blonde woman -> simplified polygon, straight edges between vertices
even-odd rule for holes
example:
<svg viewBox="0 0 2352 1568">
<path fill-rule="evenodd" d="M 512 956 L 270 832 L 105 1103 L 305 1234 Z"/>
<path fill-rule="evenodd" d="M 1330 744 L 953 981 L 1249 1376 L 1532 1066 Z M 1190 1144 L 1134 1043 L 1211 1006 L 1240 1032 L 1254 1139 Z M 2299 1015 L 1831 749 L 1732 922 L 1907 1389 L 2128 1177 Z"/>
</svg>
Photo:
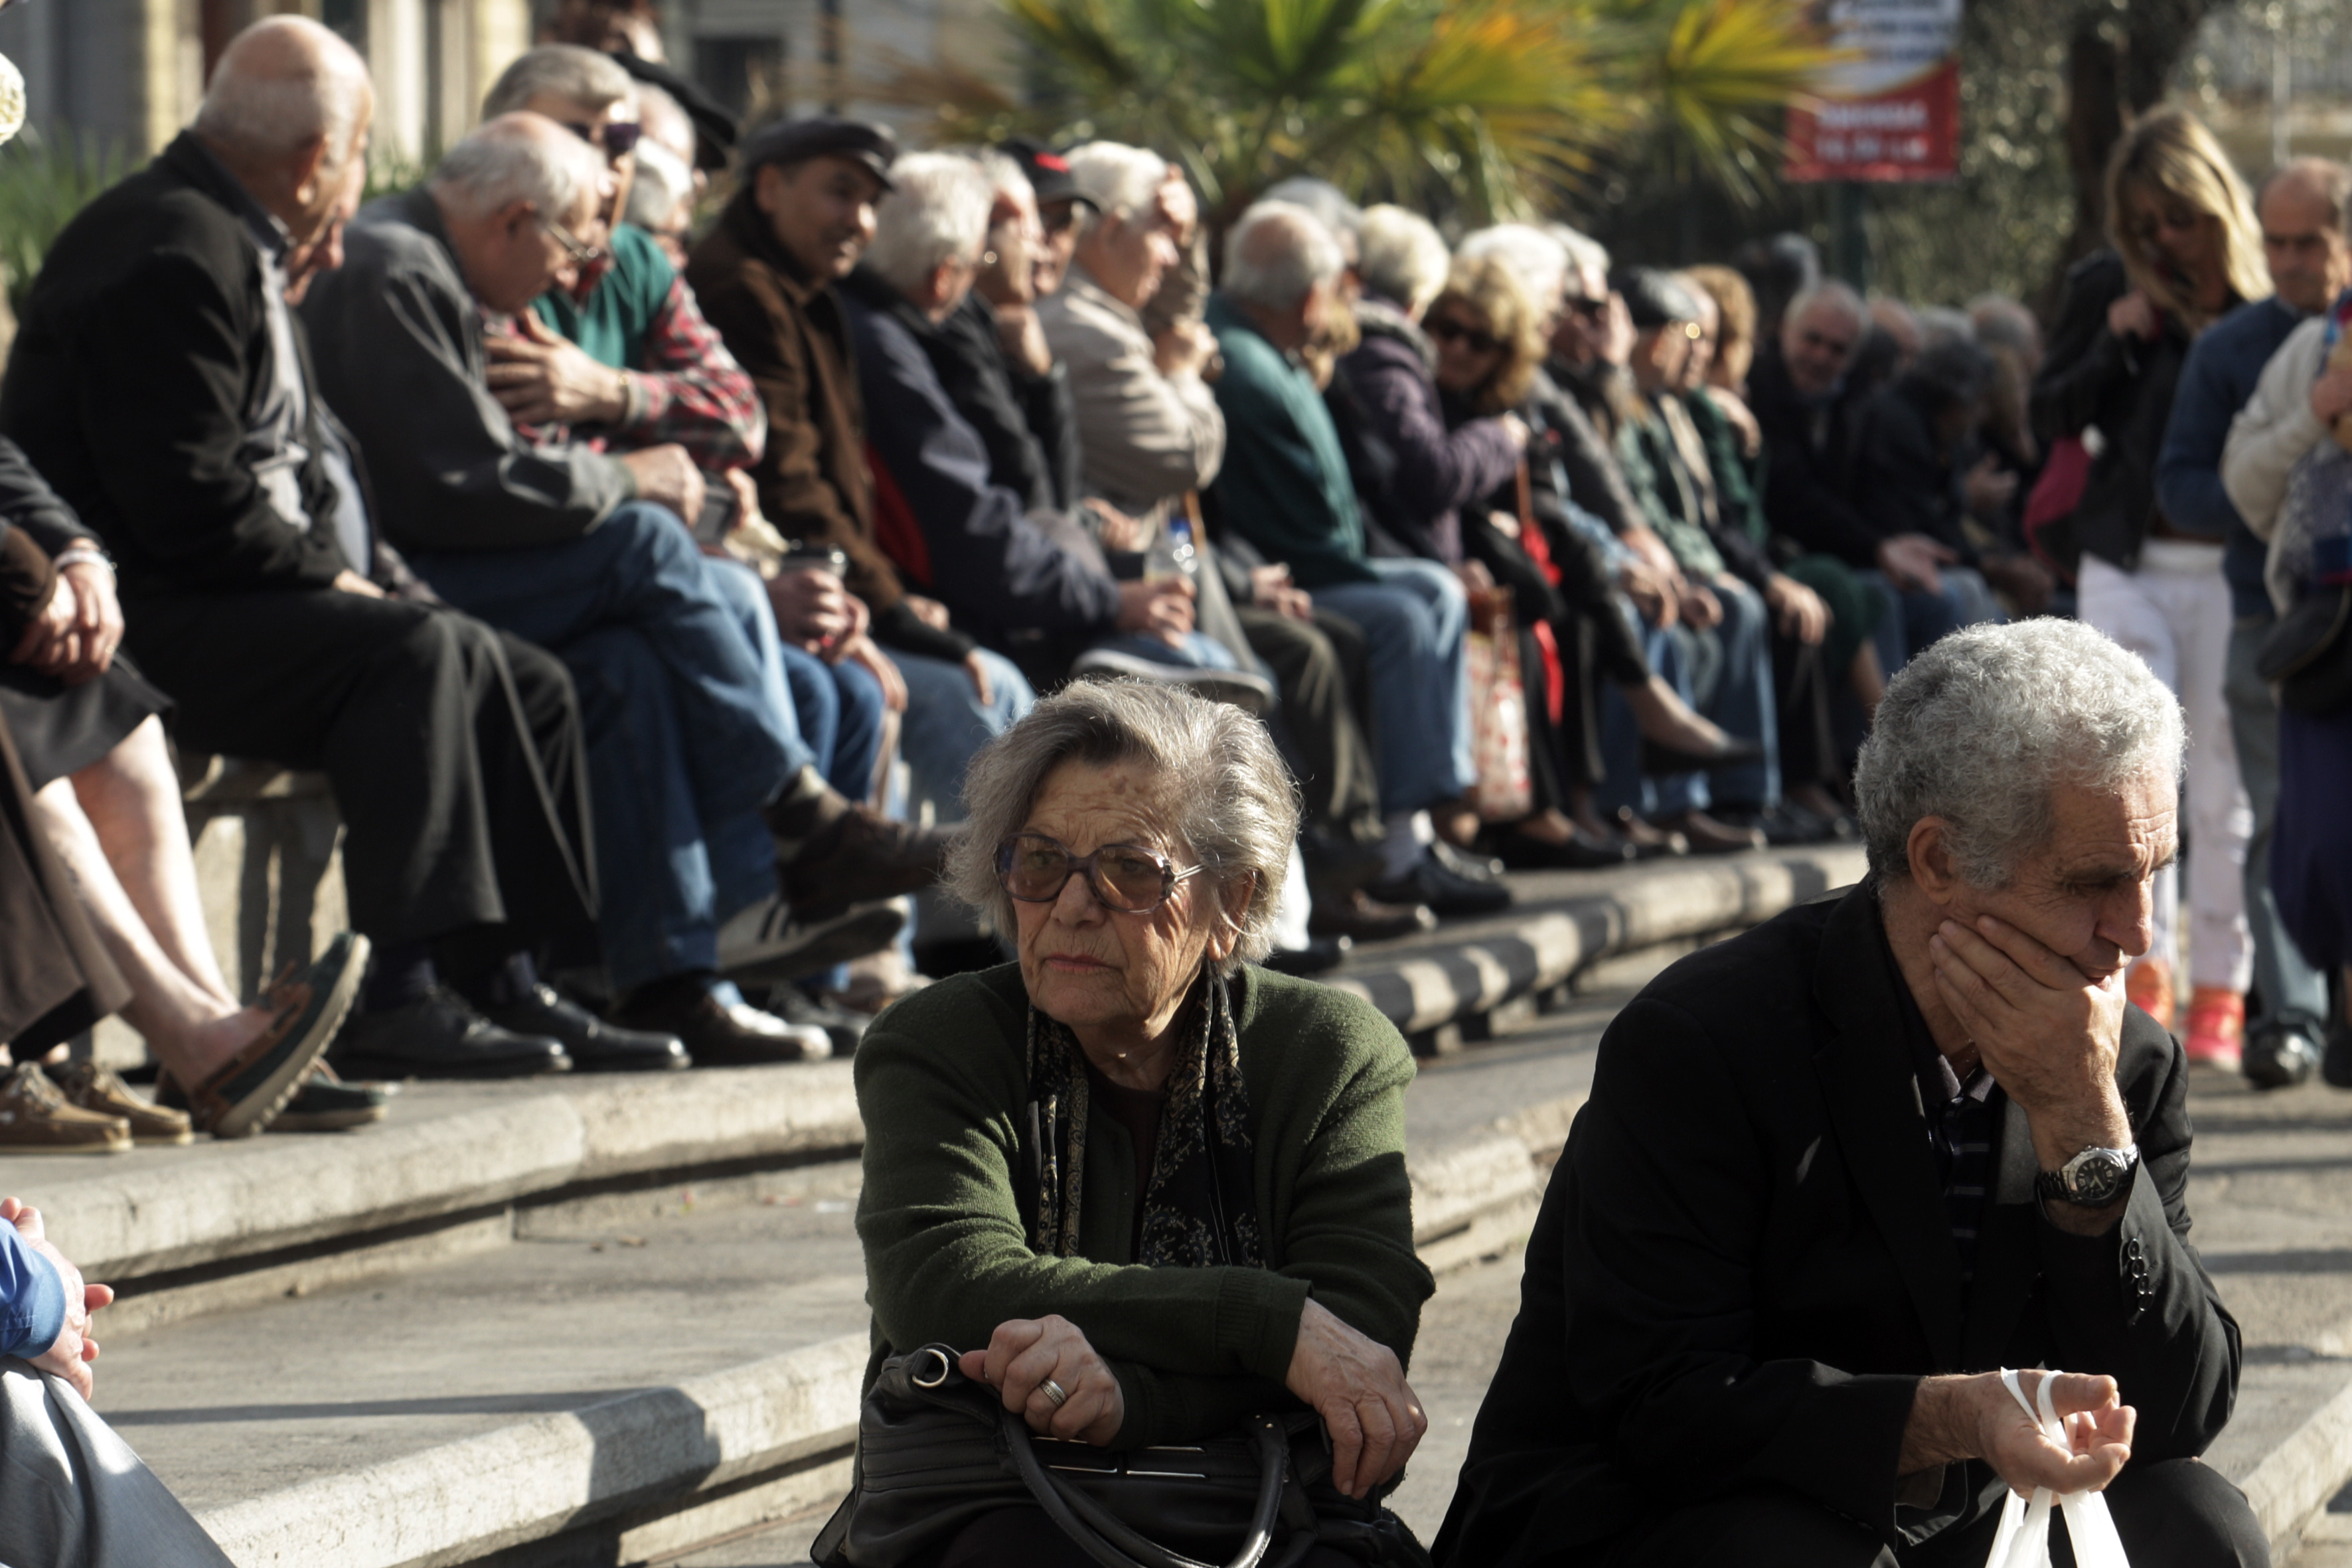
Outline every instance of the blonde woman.
<svg viewBox="0 0 2352 1568">
<path fill-rule="evenodd" d="M 2044 441 L 2080 438 L 2094 458 L 2079 506 L 2058 530 L 2061 559 L 2078 572 L 2079 616 L 2142 657 L 2184 703 L 2190 737 L 2186 761 L 2192 992 L 2185 1039 L 2190 1060 L 2237 1068 L 2252 959 L 2242 894 L 2242 868 L 2252 819 L 2237 768 L 2223 689 L 2232 606 L 2221 567 L 2222 541 L 2189 531 L 2162 514 L 2152 479 L 2181 364 L 2195 336 L 2239 304 L 2271 293 L 2248 192 L 2211 135 L 2192 115 L 2168 108 L 2145 116 L 2126 133 L 2110 162 L 2106 188 L 2111 247 L 2084 259 L 2069 276 L 2065 303 L 2031 398 L 2035 434 Z M 2150 948 L 2127 976 L 2131 999 L 2168 1026 L 2174 1014 L 2178 876 L 2168 869 L 2156 882 Z"/>
</svg>

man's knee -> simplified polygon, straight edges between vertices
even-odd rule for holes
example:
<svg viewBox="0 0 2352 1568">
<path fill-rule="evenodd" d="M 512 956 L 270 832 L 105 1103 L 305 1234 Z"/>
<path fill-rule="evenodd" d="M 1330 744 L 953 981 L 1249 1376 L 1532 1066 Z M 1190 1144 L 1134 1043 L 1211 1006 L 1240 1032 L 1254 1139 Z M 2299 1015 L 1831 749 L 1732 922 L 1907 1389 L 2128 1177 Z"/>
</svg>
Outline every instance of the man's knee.
<svg viewBox="0 0 2352 1568">
<path fill-rule="evenodd" d="M 2195 1458 L 2128 1466 L 2105 1493 L 2119 1537 L 2133 1568 L 2267 1568 L 2271 1561 L 2266 1535 L 2244 1494 L 2216 1469 Z"/>
</svg>

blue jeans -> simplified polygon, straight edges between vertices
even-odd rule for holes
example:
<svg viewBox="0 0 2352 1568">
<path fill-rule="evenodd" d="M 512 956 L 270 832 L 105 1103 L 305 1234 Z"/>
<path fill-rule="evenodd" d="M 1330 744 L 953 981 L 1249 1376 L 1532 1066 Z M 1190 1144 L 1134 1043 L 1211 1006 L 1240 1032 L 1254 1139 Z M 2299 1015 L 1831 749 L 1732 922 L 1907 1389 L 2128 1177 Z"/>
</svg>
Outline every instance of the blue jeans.
<svg viewBox="0 0 2352 1568">
<path fill-rule="evenodd" d="M 1466 596 L 1450 570 L 1432 561 L 1376 558 L 1366 563 L 1382 581 L 1329 584 L 1313 590 L 1316 602 L 1353 622 L 1365 632 L 1371 700 L 1377 722 L 1381 810 L 1388 815 L 1421 810 L 1458 798 L 1475 783 L 1465 646 L 1467 620 Z"/>
<path fill-rule="evenodd" d="M 1699 688 L 1699 710 L 1736 739 L 1758 741 L 1764 753 L 1759 761 L 1713 772 L 1708 787 L 1713 797 L 1726 805 L 1764 810 L 1779 804 L 1781 791 L 1777 726 L 1778 706 L 1768 608 L 1757 589 L 1737 579 L 1721 578 L 1709 584 L 1724 609 L 1724 620 L 1713 630 L 1721 656 L 1708 683 Z"/>
<path fill-rule="evenodd" d="M 2255 668 L 2263 642 L 2276 623 L 2273 616 L 2239 616 L 2231 630 L 2224 690 L 2240 773 L 2252 811 L 2252 835 L 2248 843 L 2244 870 L 2244 900 L 2253 954 L 2253 987 L 2262 1005 L 2261 1016 L 2249 1019 L 2249 1029 L 2270 1025 L 2297 1028 L 2315 1040 L 2324 1038 L 2329 1014 L 2327 977 L 2308 962 L 2283 926 L 2272 882 L 2272 848 L 2279 795 L 2279 711 L 2271 689 Z"/>
<path fill-rule="evenodd" d="M 1160 637 L 1139 633 L 1122 633 L 1096 642 L 1092 647 L 1167 665 L 1189 668 L 1233 671 L 1243 668 L 1228 648 L 1196 630 L 1183 634 L 1182 646 L 1173 646 Z"/>
<path fill-rule="evenodd" d="M 765 582 L 753 568 L 727 557 L 704 557 L 714 585 L 732 609 L 759 658 L 772 700 L 789 714 L 809 759 L 832 787 L 852 800 L 863 800 L 871 793 L 874 766 L 880 749 L 884 700 L 878 681 L 862 665 L 831 665 L 782 640 Z"/>
<path fill-rule="evenodd" d="M 557 653 L 574 675 L 587 738 L 603 897 L 600 926 L 610 980 L 620 993 L 671 973 L 715 967 L 718 921 L 772 887 L 772 855 L 762 830 L 756 857 L 740 828 L 810 759 L 730 595 L 677 520 L 652 503 L 630 502 L 579 540 L 524 549 L 420 554 L 411 563 L 453 605 Z"/>
<path fill-rule="evenodd" d="M 901 725 L 900 753 L 911 774 L 910 807 L 925 799 L 933 803 L 938 821 L 951 822 L 963 817 L 961 784 L 971 758 L 1027 713 L 1037 700 L 1028 682 L 1011 660 L 983 648 L 978 654 L 988 670 L 991 696 L 982 703 L 962 664 L 892 650 L 891 655 L 908 688 L 908 706 Z"/>
<path fill-rule="evenodd" d="M 1948 632 L 1971 625 L 2005 621 L 2005 616 L 1984 577 L 1971 568 L 1948 566 L 1939 568 L 1940 591 L 1897 590 L 1876 570 L 1859 571 L 1856 575 L 1891 598 L 1898 613 L 1882 616 L 1873 635 L 1885 675 L 1891 679 L 1912 656 L 1923 651 Z"/>
<path fill-rule="evenodd" d="M 1601 687 L 1601 741 L 1606 776 L 1594 792 L 1595 804 L 1607 815 L 1627 806 L 1646 819 L 1708 809 L 1712 802 L 1707 774 L 1701 771 L 1653 776 L 1642 771 L 1639 729 L 1632 711 L 1616 683 L 1603 681 Z M 1650 668 L 1688 704 L 1700 707 L 1694 679 L 1693 654 L 1713 658 L 1714 632 L 1705 632 L 1688 639 L 1676 634 L 1682 630 L 1635 622 Z"/>
</svg>

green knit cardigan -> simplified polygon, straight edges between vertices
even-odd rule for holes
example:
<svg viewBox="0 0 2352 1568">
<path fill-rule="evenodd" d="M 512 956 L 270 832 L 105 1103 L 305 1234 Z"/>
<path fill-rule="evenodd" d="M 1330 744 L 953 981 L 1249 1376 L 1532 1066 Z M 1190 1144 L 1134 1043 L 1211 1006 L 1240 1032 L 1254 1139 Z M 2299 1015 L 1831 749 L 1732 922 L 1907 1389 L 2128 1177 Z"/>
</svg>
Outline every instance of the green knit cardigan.
<svg viewBox="0 0 2352 1568">
<path fill-rule="evenodd" d="M 1132 1143 L 1118 1121 L 1097 1105 L 1089 1120 L 1078 1258 L 1034 1254 L 1016 1194 L 1028 1099 L 1024 1061 L 1028 998 L 1016 964 L 941 981 L 894 1005 L 867 1030 L 855 1058 L 855 1082 L 866 1131 L 857 1226 L 866 1259 L 874 1345 L 868 1389 L 885 1355 L 938 1341 L 962 1350 L 984 1348 L 1000 1321 L 1056 1313 L 1076 1324 L 1111 1365 L 1126 1396 L 1118 1448 L 1191 1441 L 1226 1431 L 1250 1411 L 1297 1407 L 1283 1384 L 1308 1296 L 1409 1363 L 1420 1310 L 1434 1283 L 1414 1250 L 1404 1139 L 1404 1092 L 1416 1069 L 1397 1029 L 1360 997 L 1252 967 L 1230 981 L 1255 1147 L 1255 1199 L 1268 1267 L 1151 1268 L 1131 1262 L 1135 1191 Z"/>
</svg>

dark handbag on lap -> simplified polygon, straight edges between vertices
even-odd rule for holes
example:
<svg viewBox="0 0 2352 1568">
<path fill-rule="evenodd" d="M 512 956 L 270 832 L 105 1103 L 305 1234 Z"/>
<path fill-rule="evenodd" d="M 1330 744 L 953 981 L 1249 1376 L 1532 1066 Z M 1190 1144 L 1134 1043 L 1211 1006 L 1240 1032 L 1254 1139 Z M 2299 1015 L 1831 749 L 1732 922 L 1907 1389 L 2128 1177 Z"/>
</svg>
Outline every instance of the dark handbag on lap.
<svg viewBox="0 0 2352 1568">
<path fill-rule="evenodd" d="M 2308 717 L 2325 717 L 2352 704 L 2352 583 L 2313 592 L 2297 604 L 2267 635 L 2257 658 L 2257 674 L 2277 687 L 2281 707 Z"/>
<path fill-rule="evenodd" d="M 887 1360 L 862 1407 L 852 1492 L 812 1545 L 812 1558 L 827 1568 L 897 1568 L 928 1562 L 982 1514 L 1034 1502 L 1103 1568 L 1287 1568 L 1320 1544 L 1368 1563 L 1428 1568 L 1428 1557 L 1402 1525 L 1373 1500 L 1353 1500 L 1329 1486 L 1330 1460 L 1319 1420 L 1307 1413 L 1247 1417 L 1239 1435 L 1120 1453 L 1081 1443 L 1034 1438 L 1018 1415 L 1004 1410 L 994 1389 L 962 1376 L 953 1350 L 934 1344 Z"/>
</svg>

